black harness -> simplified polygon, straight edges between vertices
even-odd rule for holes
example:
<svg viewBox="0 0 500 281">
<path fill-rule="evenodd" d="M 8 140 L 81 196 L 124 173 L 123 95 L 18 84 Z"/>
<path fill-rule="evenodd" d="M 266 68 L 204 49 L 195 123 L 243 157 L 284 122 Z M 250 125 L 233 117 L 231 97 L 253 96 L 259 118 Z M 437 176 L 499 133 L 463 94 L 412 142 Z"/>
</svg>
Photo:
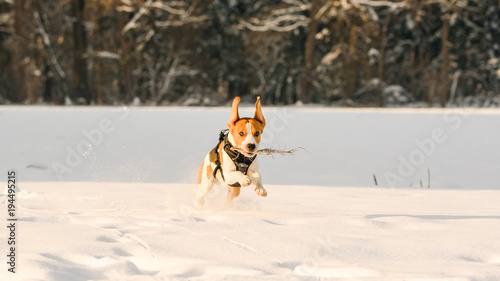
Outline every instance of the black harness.
<svg viewBox="0 0 500 281">
<path fill-rule="evenodd" d="M 226 129 L 220 131 L 219 137 L 219 141 L 214 149 L 216 154 L 216 159 L 215 161 L 216 167 L 213 172 L 213 177 L 216 178 L 216 174 L 218 170 L 220 170 L 221 176 L 225 183 L 225 180 L 222 167 L 221 166 L 219 152 L 219 147 L 222 142 L 224 142 L 223 147 L 224 150 L 228 155 L 233 162 L 236 167 L 236 170 L 243 173 L 245 175 L 247 175 L 248 169 L 255 159 L 256 155 L 252 157 L 248 157 L 244 155 L 240 152 L 232 149 L 233 147 L 228 139 L 228 130 Z M 238 182 L 231 184 L 226 184 L 232 187 L 239 187 L 241 186 Z"/>
</svg>

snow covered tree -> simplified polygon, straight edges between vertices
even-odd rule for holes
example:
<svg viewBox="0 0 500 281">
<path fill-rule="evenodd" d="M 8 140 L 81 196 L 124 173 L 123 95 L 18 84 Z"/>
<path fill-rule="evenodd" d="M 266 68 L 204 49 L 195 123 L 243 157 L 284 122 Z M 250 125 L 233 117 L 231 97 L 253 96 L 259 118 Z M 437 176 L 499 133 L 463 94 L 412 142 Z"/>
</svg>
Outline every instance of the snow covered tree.
<svg viewBox="0 0 500 281">
<path fill-rule="evenodd" d="M 249 100 L 260 94 L 264 104 L 291 104 L 297 101 L 348 106 L 390 106 L 392 101 L 397 104 L 416 102 L 445 106 L 496 106 L 500 104 L 500 62 L 499 25 L 500 3 L 496 0 L 221 0 L 214 1 L 162 0 L 64 0 L 58 1 L 0 0 L 0 103 L 29 103 L 128 104 L 133 102 L 149 104 L 220 105 L 237 95 Z"/>
</svg>

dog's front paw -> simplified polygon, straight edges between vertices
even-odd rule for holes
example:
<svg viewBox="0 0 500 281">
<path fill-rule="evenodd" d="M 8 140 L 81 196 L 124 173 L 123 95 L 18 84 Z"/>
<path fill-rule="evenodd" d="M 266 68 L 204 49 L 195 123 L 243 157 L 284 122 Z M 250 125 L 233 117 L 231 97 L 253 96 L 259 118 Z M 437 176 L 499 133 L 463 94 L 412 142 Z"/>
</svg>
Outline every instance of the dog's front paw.
<svg viewBox="0 0 500 281">
<path fill-rule="evenodd" d="M 267 191 L 262 187 L 256 187 L 255 190 L 256 194 L 260 196 L 266 197 L 267 195 Z"/>
<path fill-rule="evenodd" d="M 251 180 L 248 176 L 242 175 L 241 176 L 238 180 L 238 182 L 243 188 L 243 186 L 247 186 L 250 185 L 251 181 Z"/>
</svg>

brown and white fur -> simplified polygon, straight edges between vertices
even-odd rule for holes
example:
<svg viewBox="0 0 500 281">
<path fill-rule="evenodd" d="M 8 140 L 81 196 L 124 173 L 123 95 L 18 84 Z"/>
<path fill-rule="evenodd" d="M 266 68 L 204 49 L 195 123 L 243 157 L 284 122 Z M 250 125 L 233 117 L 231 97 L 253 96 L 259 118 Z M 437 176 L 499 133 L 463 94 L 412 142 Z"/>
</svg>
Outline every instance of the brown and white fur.
<svg viewBox="0 0 500 281">
<path fill-rule="evenodd" d="M 227 202 L 230 206 L 233 199 L 239 196 L 241 188 L 253 184 L 256 194 L 260 196 L 267 196 L 267 192 L 262 185 L 262 181 L 259 169 L 258 159 L 255 159 L 249 167 L 246 175 L 237 170 L 233 162 L 223 148 L 224 142 L 221 142 L 218 149 L 219 157 L 224 178 L 223 179 L 219 170 L 214 177 L 213 172 L 216 167 L 215 163 L 216 159 L 215 149 L 207 154 L 199 170 L 198 185 L 198 190 L 196 204 L 200 208 L 204 206 L 206 197 L 212 189 L 213 185 L 217 183 L 226 185 L 228 188 Z M 255 116 L 252 118 L 239 118 L 238 105 L 241 99 L 237 96 L 233 101 L 230 116 L 227 125 L 229 130 L 228 135 L 228 139 L 233 147 L 238 148 L 246 157 L 253 157 L 259 149 L 259 145 L 266 122 L 262 113 L 260 98 L 258 96 L 255 106 Z M 241 187 L 235 187 L 227 185 L 238 182 Z"/>
</svg>

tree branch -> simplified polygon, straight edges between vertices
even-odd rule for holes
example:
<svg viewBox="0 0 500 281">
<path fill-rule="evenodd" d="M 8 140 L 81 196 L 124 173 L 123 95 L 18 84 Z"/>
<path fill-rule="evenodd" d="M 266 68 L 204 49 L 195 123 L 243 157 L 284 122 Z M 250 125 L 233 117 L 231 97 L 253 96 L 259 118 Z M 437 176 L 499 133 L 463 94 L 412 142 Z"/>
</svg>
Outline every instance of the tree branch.
<svg viewBox="0 0 500 281">
<path fill-rule="evenodd" d="M 184 10 L 172 8 L 172 7 L 168 5 L 161 2 L 154 2 L 149 5 L 149 7 L 158 9 L 166 11 L 172 14 L 180 15 L 182 16 L 186 14 L 186 11 Z"/>
<path fill-rule="evenodd" d="M 145 14 L 149 12 L 148 7 L 152 4 L 152 0 L 148 0 L 143 7 L 142 6 L 139 10 L 125 26 L 123 27 L 122 32 L 124 34 L 128 32 L 129 30 L 137 28 L 136 27 L 136 22 Z"/>
<path fill-rule="evenodd" d="M 38 26 L 37 30 L 41 37 L 42 37 L 42 41 L 52 66 L 54 67 L 55 71 L 60 78 L 64 80 L 65 78 L 66 80 L 66 75 L 64 71 L 57 60 L 52 48 L 49 36 L 46 31 L 38 11 L 34 11 L 33 16 L 34 14 L 34 19 L 36 23 Z"/>
<path fill-rule="evenodd" d="M 309 3 L 303 3 L 299 1 L 289 0 L 283 0 L 281 1 L 287 3 L 285 4 L 293 5 L 292 7 L 284 8 L 271 11 L 272 16 L 273 15 L 278 15 L 291 14 L 293 13 L 306 11 L 310 9 L 311 4 Z"/>
<path fill-rule="evenodd" d="M 253 20 L 259 25 L 255 25 L 243 20 L 240 21 L 238 28 L 247 28 L 252 31 L 263 32 L 268 31 L 287 32 L 291 31 L 301 26 L 307 26 L 310 20 L 308 17 L 301 15 L 283 15 L 271 20 L 262 22 L 262 21 L 258 19 Z M 285 22 L 292 22 L 294 23 L 284 26 L 279 26 Z"/>
<path fill-rule="evenodd" d="M 179 27 L 187 24 L 203 22 L 209 19 L 209 17 L 205 15 L 202 16 L 188 17 L 182 20 L 166 21 L 155 21 L 155 25 L 159 27 Z"/>
<path fill-rule="evenodd" d="M 13 20 L 13 17 L 14 13 L 12 12 L 8 12 L 10 13 L 6 13 L 0 14 L 0 25 L 6 24 L 10 24 L 8 23 Z"/>
<path fill-rule="evenodd" d="M 106 59 L 120 61 L 121 57 L 119 54 L 107 51 L 98 51 L 96 54 L 96 56 L 102 59 Z"/>
<path fill-rule="evenodd" d="M 170 89 L 172 84 L 176 77 L 186 75 L 193 76 L 191 75 L 195 75 L 199 72 L 197 71 L 183 66 L 179 66 L 179 56 L 175 57 L 171 64 L 168 72 L 163 81 L 163 86 L 159 89 L 158 94 L 155 100 L 156 103 L 159 103 L 165 94 L 167 94 Z"/>
<path fill-rule="evenodd" d="M 395 2 L 380 0 L 377 1 L 373 0 L 352 0 L 352 2 L 358 3 L 362 5 L 376 7 L 382 7 L 399 8 L 403 7 L 407 4 L 404 2 Z"/>
</svg>

